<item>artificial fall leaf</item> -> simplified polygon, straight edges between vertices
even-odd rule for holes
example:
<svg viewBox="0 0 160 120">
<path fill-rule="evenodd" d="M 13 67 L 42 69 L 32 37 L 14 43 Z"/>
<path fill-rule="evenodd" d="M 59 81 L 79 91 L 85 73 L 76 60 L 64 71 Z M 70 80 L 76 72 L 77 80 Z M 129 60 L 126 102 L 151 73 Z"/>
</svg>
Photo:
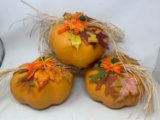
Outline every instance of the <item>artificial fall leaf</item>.
<svg viewBox="0 0 160 120">
<path fill-rule="evenodd" d="M 109 49 L 107 41 L 103 40 L 107 38 L 107 36 L 101 32 L 98 34 L 97 33 L 97 38 L 99 43 L 106 49 Z"/>
<path fill-rule="evenodd" d="M 88 44 L 88 42 L 89 44 L 88 39 L 90 36 L 87 32 L 88 31 L 84 31 L 80 33 L 80 37 L 83 39 L 86 44 Z M 95 42 L 91 42 L 90 45 L 92 45 L 95 50 L 97 46 L 97 44 Z M 96 39 L 97 39 L 97 38 L 96 37 Z M 97 42 L 97 41 L 96 40 L 96 42 Z"/>
<path fill-rule="evenodd" d="M 78 50 L 81 43 L 81 39 L 80 35 L 78 35 L 72 34 L 70 40 L 71 40 L 71 44 Z"/>
<path fill-rule="evenodd" d="M 122 81 L 120 80 L 116 80 L 116 81 L 112 83 L 111 87 L 115 87 L 114 88 L 118 87 L 122 87 Z"/>
<path fill-rule="evenodd" d="M 126 64 L 132 64 L 139 65 L 138 60 L 136 60 L 132 58 L 127 55 L 124 55 L 125 58 L 123 60 L 125 65 Z"/>
<path fill-rule="evenodd" d="M 96 90 L 100 90 L 101 86 L 104 84 L 106 86 L 105 91 L 105 95 L 111 94 L 109 95 L 114 96 L 115 90 L 112 86 L 111 88 L 112 83 L 113 83 L 117 80 L 117 76 L 109 76 L 103 81 L 100 79 L 96 81 Z"/>
<path fill-rule="evenodd" d="M 21 84 L 27 88 L 28 91 L 32 85 L 33 86 L 34 86 L 34 82 L 33 81 L 30 77 L 29 81 L 28 78 L 27 80 L 28 74 L 25 74 L 25 75 L 19 78 L 18 79 L 17 83 L 23 83 Z"/>
<path fill-rule="evenodd" d="M 45 66 L 48 66 L 49 64 L 50 67 L 53 66 L 53 62 L 50 63 L 49 59 L 50 61 L 50 58 L 46 58 L 43 62 L 41 61 L 37 61 L 33 62 L 28 65 L 28 72 L 27 73 L 28 75 L 26 79 L 28 80 L 34 75 L 37 70 Z"/>
<path fill-rule="evenodd" d="M 29 80 L 31 81 L 28 81 L 27 86 L 28 91 L 32 85 L 33 87 L 34 85 L 34 84 L 33 80 Z"/>
<path fill-rule="evenodd" d="M 101 30 L 96 28 L 97 27 L 88 27 L 87 30 L 93 33 L 98 34 L 102 31 Z"/>
<path fill-rule="evenodd" d="M 64 77 L 64 74 L 63 74 L 61 69 L 57 67 L 56 67 L 52 70 L 52 74 L 53 73 L 55 78 L 54 81 L 58 82 L 60 80 Z"/>
<path fill-rule="evenodd" d="M 122 86 L 119 96 L 116 100 L 115 102 L 117 102 L 121 100 L 131 93 L 133 96 L 137 95 L 138 92 L 136 84 L 136 80 L 133 78 L 129 78 L 131 77 L 126 76 L 125 80 L 122 81 Z"/>
<path fill-rule="evenodd" d="M 70 30 L 76 35 L 77 35 L 81 32 L 85 30 L 85 29 L 88 25 L 86 18 L 86 16 L 82 13 L 78 13 L 78 12 L 74 14 L 71 14 L 67 13 L 64 15 L 64 19 L 66 19 L 65 23 L 64 24 L 63 28 L 59 29 L 58 32 L 60 34 L 68 30 Z"/>
<path fill-rule="evenodd" d="M 88 42 L 88 37 L 90 37 L 89 33 L 88 35 L 87 32 L 88 31 L 84 31 L 80 33 L 80 37 L 84 40 Z"/>
<path fill-rule="evenodd" d="M 64 71 L 63 72 L 64 76 L 68 79 L 67 80 L 71 82 L 72 78 L 72 74 L 67 70 L 66 70 Z"/>
<path fill-rule="evenodd" d="M 96 38 L 96 34 L 92 33 L 93 32 L 84 31 L 80 33 L 81 38 L 85 40 L 86 41 L 88 42 L 86 43 L 97 43 L 98 41 L 97 36 Z"/>
<path fill-rule="evenodd" d="M 72 14 L 70 13 L 65 12 L 63 16 L 65 20 L 69 20 L 72 19 Z"/>
<path fill-rule="evenodd" d="M 100 79 L 99 78 L 96 82 L 96 90 L 100 90 L 101 86 L 104 84 L 102 80 Z"/>
<path fill-rule="evenodd" d="M 38 68 L 35 68 L 30 71 L 28 71 L 27 75 L 26 80 L 28 80 L 34 75 Z"/>
<path fill-rule="evenodd" d="M 24 86 L 27 86 L 25 87 L 30 88 L 31 85 L 32 87 L 34 83 L 34 79 L 33 78 L 35 77 L 37 82 L 39 86 L 39 88 L 45 87 L 43 86 L 46 85 L 48 80 L 52 80 L 53 82 L 54 78 L 53 74 L 51 70 L 53 69 L 55 65 L 53 61 L 50 57 L 42 57 L 40 58 L 39 58 L 33 62 L 28 65 L 28 67 L 27 71 L 22 71 L 27 73 L 23 76 L 19 78 L 18 77 L 18 82 L 16 83 L 18 83 L 22 82 Z"/>
<path fill-rule="evenodd" d="M 106 86 L 105 93 L 106 95 L 111 94 L 109 95 L 114 96 L 115 90 L 112 86 L 111 88 L 112 83 L 116 81 L 117 80 L 117 76 L 108 76 L 106 80 L 105 79 L 104 83 Z"/>
<path fill-rule="evenodd" d="M 39 70 L 35 73 L 34 78 L 37 80 L 35 82 L 38 84 L 39 88 L 40 89 L 44 87 L 49 81 L 49 80 L 54 81 L 54 76 L 53 72 L 49 69 L 41 69 Z"/>
<path fill-rule="evenodd" d="M 98 38 L 97 40 L 96 34 L 89 32 L 86 33 L 89 34 L 88 41 L 88 43 L 98 43 Z"/>
<path fill-rule="evenodd" d="M 93 69 L 98 71 L 98 73 L 90 76 L 91 79 L 90 82 L 96 82 L 99 78 L 100 80 L 100 77 L 103 82 L 104 80 L 108 75 L 108 74 L 104 69 L 99 67 L 96 67 Z"/>
<path fill-rule="evenodd" d="M 27 77 L 27 74 L 19 78 L 18 79 L 17 83 L 23 82 Z"/>
</svg>

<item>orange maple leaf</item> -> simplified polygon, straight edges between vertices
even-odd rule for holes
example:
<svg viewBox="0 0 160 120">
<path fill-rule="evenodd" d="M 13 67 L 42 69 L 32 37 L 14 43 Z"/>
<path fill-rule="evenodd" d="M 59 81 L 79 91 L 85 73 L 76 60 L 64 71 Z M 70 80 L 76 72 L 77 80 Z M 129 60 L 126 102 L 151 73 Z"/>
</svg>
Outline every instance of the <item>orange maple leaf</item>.
<svg viewBox="0 0 160 120">
<path fill-rule="evenodd" d="M 53 67 L 56 66 L 53 61 L 50 57 L 46 57 L 46 58 L 43 59 L 45 60 L 40 59 L 40 58 L 36 60 L 28 65 L 28 69 L 27 73 L 21 80 L 21 82 L 24 82 L 24 86 L 27 86 L 29 83 L 30 81 L 31 83 L 33 76 L 36 80 L 36 82 L 39 86 L 39 88 L 42 88 L 47 84 L 49 80 L 53 81 L 54 80 L 54 76 L 52 75 L 54 75 L 52 71 Z"/>
<path fill-rule="evenodd" d="M 53 81 L 54 81 L 54 77 L 55 79 L 53 72 L 49 69 L 41 69 L 37 71 L 34 75 L 34 79 L 35 77 L 36 81 L 34 81 L 38 84 L 39 88 L 40 89 L 44 87 L 50 80 Z"/>
<path fill-rule="evenodd" d="M 74 35 L 75 34 L 80 34 L 78 33 L 84 31 L 84 30 L 87 26 L 87 21 L 86 20 L 84 21 L 80 20 L 80 16 L 82 16 L 83 15 L 84 16 L 82 13 L 76 13 L 72 15 L 73 16 L 69 18 L 71 19 L 69 19 L 64 23 L 64 27 L 63 28 L 58 30 L 59 35 L 60 34 L 68 30 L 73 30 Z"/>
</svg>

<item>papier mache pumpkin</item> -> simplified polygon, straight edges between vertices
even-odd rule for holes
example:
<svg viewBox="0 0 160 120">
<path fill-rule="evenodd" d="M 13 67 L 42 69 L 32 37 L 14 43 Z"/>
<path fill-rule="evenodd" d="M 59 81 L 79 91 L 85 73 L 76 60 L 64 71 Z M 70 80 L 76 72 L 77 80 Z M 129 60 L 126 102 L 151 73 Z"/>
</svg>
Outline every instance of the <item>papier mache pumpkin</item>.
<svg viewBox="0 0 160 120">
<path fill-rule="evenodd" d="M 108 38 L 103 32 L 101 29 L 93 26 L 88 26 L 88 21 L 91 19 L 82 13 L 74 13 L 76 14 L 65 13 L 64 16 L 64 23 L 55 25 L 52 29 L 49 36 L 49 44 L 51 47 L 51 48 L 55 54 L 59 61 L 60 61 L 65 64 L 72 65 L 80 68 L 84 68 L 88 66 L 93 62 L 101 58 L 105 51 L 105 49 L 109 49 L 108 44 Z"/>
<path fill-rule="evenodd" d="M 125 69 L 125 64 L 133 64 L 138 65 L 137 61 L 127 56 L 124 56 L 128 58 L 125 60 L 124 58 L 123 64 L 116 55 L 110 55 L 109 56 L 105 56 L 100 63 L 95 64 L 92 68 L 90 68 L 86 71 L 85 78 L 85 85 L 88 93 L 92 99 L 102 102 L 102 103 L 111 108 L 121 108 L 127 106 L 132 106 L 137 104 L 141 99 L 144 93 L 144 87 L 142 82 L 139 76 L 134 73 L 133 73 L 130 71 Z"/>
<path fill-rule="evenodd" d="M 37 18 L 38 20 L 36 24 L 40 24 L 41 33 L 40 38 L 39 48 L 42 53 L 45 51 L 44 47 L 46 42 L 47 44 L 47 50 L 49 49 L 50 53 L 53 53 L 58 60 L 64 64 L 70 65 L 73 66 L 80 68 L 85 68 L 89 66 L 92 63 L 100 59 L 104 54 L 106 50 L 109 50 L 109 42 L 110 40 L 114 41 L 115 40 L 119 41 L 123 39 L 124 35 L 122 31 L 113 25 L 108 23 L 104 23 L 89 17 L 83 13 L 79 12 L 77 12 L 73 14 L 69 13 L 64 13 L 63 18 L 59 18 L 45 14 L 41 13 L 37 13 Z M 43 22 L 38 22 L 41 21 Z"/>
<path fill-rule="evenodd" d="M 72 69 L 56 62 L 49 57 L 42 57 L 44 58 L 39 58 L 34 61 L 31 63 L 27 63 L 20 66 L 18 71 L 14 73 L 12 78 L 10 82 L 10 89 L 13 96 L 20 102 L 24 104 L 27 104 L 32 107 L 38 109 L 43 109 L 55 104 L 59 104 L 63 102 L 68 96 L 71 90 L 73 82 L 73 78 L 74 78 Z"/>
</svg>

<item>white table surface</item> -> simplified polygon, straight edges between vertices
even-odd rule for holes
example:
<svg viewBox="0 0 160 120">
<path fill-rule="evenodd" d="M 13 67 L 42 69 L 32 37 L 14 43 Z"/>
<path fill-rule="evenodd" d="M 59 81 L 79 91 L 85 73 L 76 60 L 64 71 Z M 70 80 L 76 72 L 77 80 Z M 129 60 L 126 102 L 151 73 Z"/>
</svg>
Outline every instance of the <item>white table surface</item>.
<svg viewBox="0 0 160 120">
<path fill-rule="evenodd" d="M 56 0 L 25 0 L 30 4 L 41 11 L 58 17 L 62 16 L 64 12 L 83 12 L 90 16 L 99 20 L 112 23 L 123 29 L 125 31 L 126 35 L 124 43 L 119 44 L 123 51 L 132 57 L 140 60 L 141 65 L 145 66 L 151 71 L 154 69 L 156 62 L 160 45 L 160 0 Z M 63 103 L 61 105 L 53 106 L 44 110 L 36 110 L 29 107 L 21 104 L 13 98 L 9 90 L 9 86 L 7 89 L 4 97 L 0 101 L 0 120 L 45 120 L 107 120 L 128 120 L 128 116 L 134 107 L 125 108 L 117 110 L 110 109 L 100 103 L 94 101 L 87 95 L 84 84 L 84 79 L 81 73 L 76 75 L 75 82 L 71 93 L 68 99 Z M 12 23 L 18 20 L 22 19 L 27 16 L 28 13 L 35 14 L 33 10 L 27 6 L 21 3 L 20 0 L 0 0 L 0 36 L 4 43 L 6 50 L 6 55 L 2 66 L 0 70 L 4 70 L 10 68 L 14 68 L 26 62 L 30 62 L 39 57 L 38 50 L 38 41 L 39 33 L 36 31 L 30 38 L 29 34 L 32 26 L 32 22 L 26 22 L 24 27 L 22 22 L 15 24 L 9 31 L 8 29 Z M 153 116 L 153 120 L 159 120 L 156 112 Z M 129 120 L 134 120 L 136 116 L 132 116 Z M 137 120 L 142 120 L 144 119 L 143 115 Z"/>
</svg>

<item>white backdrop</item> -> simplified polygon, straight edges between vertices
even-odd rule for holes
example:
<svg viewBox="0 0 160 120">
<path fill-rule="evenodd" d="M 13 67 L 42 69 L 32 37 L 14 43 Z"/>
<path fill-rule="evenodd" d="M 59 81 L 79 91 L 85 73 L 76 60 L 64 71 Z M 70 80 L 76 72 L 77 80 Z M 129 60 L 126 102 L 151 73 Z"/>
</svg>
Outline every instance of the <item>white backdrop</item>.
<svg viewBox="0 0 160 120">
<path fill-rule="evenodd" d="M 99 20 L 106 22 L 110 22 L 121 28 L 125 31 L 126 35 L 124 43 L 119 44 L 123 51 L 132 57 L 140 61 L 140 63 L 151 71 L 154 69 L 158 55 L 158 50 L 160 46 L 160 4 L 160 0 L 57 0 L 25 0 L 30 4 L 41 11 L 58 17 L 62 16 L 64 12 L 83 12 L 92 17 Z M 128 116 L 134 107 L 119 109 L 121 110 L 116 110 L 110 109 L 101 104 L 91 100 L 87 94 L 85 89 L 84 84 L 82 73 L 76 76 L 75 82 L 71 93 L 69 97 L 63 104 L 51 107 L 47 109 L 39 111 L 31 108 L 27 106 L 21 104 L 14 99 L 11 94 L 8 87 L 5 95 L 0 102 L 0 120 L 9 120 L 13 119 L 18 120 L 36 120 L 80 120 L 98 120 L 96 119 L 104 120 L 108 119 L 117 120 L 128 120 Z M 4 70 L 10 68 L 14 68 L 25 62 L 29 62 L 32 61 L 39 56 L 37 49 L 38 49 L 38 34 L 37 30 L 30 38 L 29 34 L 32 26 L 32 22 L 26 22 L 24 27 L 23 22 L 15 24 L 9 31 L 8 29 L 12 23 L 16 21 L 24 18 L 28 13 L 35 14 L 33 10 L 27 6 L 21 3 L 20 0 L 0 0 L 0 36 L 2 39 L 6 48 L 6 55 L 2 66 L 0 70 Z M 156 112 L 153 117 L 154 120 L 158 120 L 158 116 Z M 129 120 L 134 120 L 136 116 L 132 116 Z M 144 120 L 143 115 L 138 120 Z"/>
</svg>

